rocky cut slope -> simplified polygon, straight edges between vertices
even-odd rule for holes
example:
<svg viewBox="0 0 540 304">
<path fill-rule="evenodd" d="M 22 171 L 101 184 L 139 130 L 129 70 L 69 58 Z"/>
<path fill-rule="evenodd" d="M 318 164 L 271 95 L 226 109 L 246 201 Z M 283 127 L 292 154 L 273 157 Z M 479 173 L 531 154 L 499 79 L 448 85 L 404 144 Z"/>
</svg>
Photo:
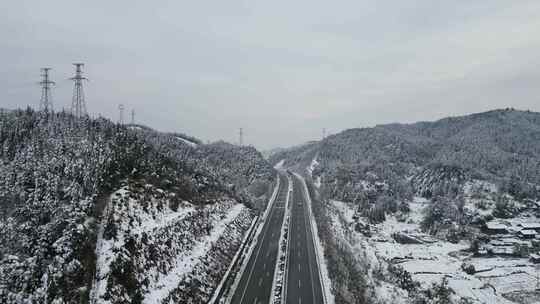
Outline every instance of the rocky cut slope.
<svg viewBox="0 0 540 304">
<path fill-rule="evenodd" d="M 0 194 L 0 295 L 3 303 L 157 303 L 177 299 L 191 303 L 205 303 L 213 293 L 257 212 L 249 206 L 263 200 L 272 187 L 274 171 L 258 153 L 245 153 L 246 148 L 226 146 L 227 154 L 213 155 L 220 152 L 185 137 L 161 133 L 135 126 L 119 126 L 105 119 L 86 119 L 76 120 L 66 113 L 46 114 L 29 110 L 5 112 L 0 115 Z M 234 176 L 235 168 L 246 168 Z"/>
</svg>

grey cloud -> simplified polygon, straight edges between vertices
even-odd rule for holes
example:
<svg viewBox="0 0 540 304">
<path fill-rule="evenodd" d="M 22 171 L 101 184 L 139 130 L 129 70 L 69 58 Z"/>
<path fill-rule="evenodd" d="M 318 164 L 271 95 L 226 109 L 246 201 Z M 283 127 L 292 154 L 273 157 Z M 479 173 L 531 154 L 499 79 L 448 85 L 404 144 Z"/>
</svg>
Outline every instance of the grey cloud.
<svg viewBox="0 0 540 304">
<path fill-rule="evenodd" d="M 502 107 L 513 107 L 538 111 L 540 50 L 540 3 L 536 1 L 357 1 L 90 1 L 3 1 L 0 5 L 0 93 L 0 107 L 16 107 L 37 104 L 39 99 L 39 67 L 53 66 L 52 77 L 59 83 L 53 94 L 57 108 L 70 106 L 71 84 L 67 79 L 72 73 L 71 61 L 84 61 L 86 74 L 91 80 L 86 87 L 89 111 L 116 119 L 119 102 L 136 109 L 138 121 L 163 130 L 178 130 L 209 140 L 223 139 L 235 142 L 238 127 L 244 127 L 246 141 L 260 148 L 291 145 L 320 137 L 323 126 L 333 132 L 343 129 L 397 121 L 427 120 Z"/>
</svg>

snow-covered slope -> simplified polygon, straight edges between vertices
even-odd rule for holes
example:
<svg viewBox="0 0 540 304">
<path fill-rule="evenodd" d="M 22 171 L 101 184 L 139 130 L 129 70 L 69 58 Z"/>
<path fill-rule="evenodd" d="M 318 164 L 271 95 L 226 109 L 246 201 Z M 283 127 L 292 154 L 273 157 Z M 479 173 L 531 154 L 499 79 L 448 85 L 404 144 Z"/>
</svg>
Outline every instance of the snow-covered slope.
<svg viewBox="0 0 540 304">
<path fill-rule="evenodd" d="M 528 303 L 540 299 L 531 288 L 532 284 L 529 257 L 534 258 L 538 252 L 537 239 L 522 240 L 536 233 L 530 230 L 521 235 L 522 223 L 537 223 L 540 212 L 540 113 L 504 109 L 457 117 L 446 118 L 438 121 L 409 124 L 394 124 L 348 130 L 329 136 L 323 140 L 284 150 L 270 156 L 271 161 L 306 175 L 311 181 L 311 190 L 320 238 L 324 246 L 337 303 L 387 302 L 401 300 L 424 303 L 417 298 L 438 297 L 444 303 L 463 301 L 503 303 L 522 297 L 517 303 Z M 524 268 L 520 270 L 515 268 L 515 263 L 500 270 L 504 275 L 496 279 L 499 269 L 488 275 L 494 282 L 489 291 L 484 285 L 490 283 L 484 276 L 466 274 L 460 264 L 464 262 L 483 265 L 491 258 L 504 259 L 518 259 Z M 488 226 L 507 227 L 501 235 L 494 235 Z M 414 212 L 420 199 L 423 203 L 422 212 Z M 393 229 L 392 233 L 380 233 L 379 227 Z M 437 274 L 423 274 L 437 268 Z M 429 255 L 427 259 L 418 252 L 422 251 Z M 403 227 L 415 227 L 411 233 Z M 409 248 L 413 255 L 403 254 Z M 470 254 L 479 255 L 472 260 Z M 422 244 L 413 246 L 406 242 Z M 503 283 L 507 279 L 512 283 Z"/>
<path fill-rule="evenodd" d="M 122 303 L 124 299 L 129 299 L 131 303 L 158 303 L 191 299 L 195 303 L 204 303 L 208 301 L 239 247 L 245 231 L 249 228 L 254 217 L 253 211 L 231 199 L 204 206 L 195 206 L 188 202 L 179 200 L 174 193 L 168 192 L 148 184 L 143 185 L 130 183 L 112 194 L 100 224 L 96 249 L 97 260 L 96 273 L 96 280 L 90 295 L 91 303 Z"/>
<path fill-rule="evenodd" d="M 148 128 L 118 125 L 104 119 L 83 118 L 78 120 L 66 113 L 46 114 L 30 110 L 14 111 L 0 115 L 0 247 L 0 303 L 86 303 L 91 300 L 114 303 L 146 303 L 180 298 L 191 303 L 203 303 L 208 300 L 224 273 L 256 211 L 272 192 L 274 171 L 256 150 L 221 143 L 197 146 L 178 140 L 177 135 L 157 132 Z"/>
</svg>

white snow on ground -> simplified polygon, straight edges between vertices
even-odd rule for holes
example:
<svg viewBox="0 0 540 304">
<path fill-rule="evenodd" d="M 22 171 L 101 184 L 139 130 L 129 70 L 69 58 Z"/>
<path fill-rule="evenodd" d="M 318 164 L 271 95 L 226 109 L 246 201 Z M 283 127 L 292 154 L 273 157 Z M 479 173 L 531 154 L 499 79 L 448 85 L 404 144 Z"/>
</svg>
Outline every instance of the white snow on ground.
<svg viewBox="0 0 540 304">
<path fill-rule="evenodd" d="M 115 246 L 118 248 L 124 245 L 123 235 L 116 243 L 112 241 L 106 240 L 103 237 L 106 221 L 103 220 L 99 223 L 97 240 L 95 252 L 97 257 L 96 264 L 96 275 L 92 289 L 90 293 L 90 303 L 109 303 L 109 301 L 102 300 L 101 297 L 106 293 L 107 276 L 110 272 L 110 265 L 115 256 L 113 252 Z M 110 200 L 115 196 L 124 196 L 127 192 L 127 188 L 125 187 L 118 190 L 111 195 L 111 198 L 104 209 L 102 218 L 106 220 L 109 216 L 110 208 Z"/>
<path fill-rule="evenodd" d="M 199 146 L 195 143 L 186 139 L 177 136 L 176 138 L 181 141 L 193 147 L 196 147 Z"/>
<path fill-rule="evenodd" d="M 283 170 L 283 166 L 284 166 L 285 159 L 283 159 L 277 163 L 274 167 L 276 170 Z"/>
<path fill-rule="evenodd" d="M 217 303 L 216 302 L 218 299 L 219 292 L 223 288 L 224 284 L 228 278 L 235 267 L 233 267 L 233 266 L 239 258 L 240 258 L 243 251 L 242 250 L 247 243 L 249 237 L 251 233 L 256 226 L 258 220 L 258 216 L 253 219 L 253 220 L 251 225 L 247 232 L 246 232 L 239 250 L 236 252 L 231 263 L 228 268 L 226 273 L 220 282 L 215 291 L 214 294 L 210 300 L 209 304 Z"/>
<path fill-rule="evenodd" d="M 143 235 L 151 237 L 155 240 L 165 230 L 169 227 L 186 227 L 186 230 L 178 231 L 180 239 L 168 253 L 173 255 L 163 256 L 163 264 L 155 265 L 145 270 L 144 276 L 148 282 L 143 293 L 143 303 L 160 303 L 165 299 L 176 289 L 182 281 L 189 277 L 198 265 L 209 255 L 213 245 L 224 236 L 225 232 L 237 218 L 241 218 L 249 211 L 243 204 L 239 204 L 234 201 L 222 201 L 218 203 L 197 208 L 187 202 L 180 202 L 175 210 L 171 209 L 169 198 L 173 198 L 174 194 L 165 192 L 150 185 L 144 185 L 145 190 L 148 195 L 145 202 L 136 199 L 136 193 L 126 186 L 122 188 L 112 194 L 103 214 L 103 219 L 99 225 L 96 249 L 97 260 L 95 281 L 90 294 L 90 303 L 111 303 L 103 298 L 108 290 L 108 281 L 111 271 L 111 265 L 125 252 L 125 245 L 128 235 L 140 240 Z M 114 222 L 118 230 L 114 237 L 108 240 L 104 238 L 105 227 L 110 216 L 114 218 Z M 202 231 L 192 233 L 199 220 L 210 221 L 208 234 Z M 145 263 L 145 257 L 139 257 L 143 259 L 135 263 Z"/>
<path fill-rule="evenodd" d="M 167 275 L 161 277 L 156 281 L 151 283 L 149 287 L 149 293 L 146 294 L 143 303 L 159 303 L 168 296 L 171 291 L 178 287 L 178 282 L 188 273 L 194 268 L 194 262 L 205 256 L 210 249 L 213 243 L 216 242 L 226 229 L 227 225 L 235 219 L 245 207 L 243 204 L 236 204 L 229 210 L 224 218 L 216 224 L 208 236 L 204 237 L 191 251 L 187 252 L 183 255 L 178 256 L 175 262 L 175 266 L 169 271 Z"/>
<path fill-rule="evenodd" d="M 314 185 L 318 188 L 322 187 L 321 186 L 322 181 L 320 176 L 317 176 L 314 180 Z"/>
<path fill-rule="evenodd" d="M 313 159 L 309 167 L 306 168 L 308 174 L 311 178 L 313 181 L 313 183 L 317 189 L 321 187 L 322 180 L 320 176 L 318 176 L 314 178 L 313 176 L 313 172 L 315 169 L 315 168 L 319 166 L 319 162 L 317 161 L 318 155 L 316 155 Z"/>
<path fill-rule="evenodd" d="M 316 155 L 313 159 L 309 167 L 307 167 L 307 171 L 310 177 L 312 177 L 313 170 L 319 165 L 319 162 L 317 161 L 318 155 Z"/>
<path fill-rule="evenodd" d="M 536 287 L 537 282 L 536 278 L 537 268 L 527 258 L 518 258 L 496 257 L 492 258 L 480 257 L 472 257 L 470 253 L 461 251 L 471 246 L 466 240 L 456 244 L 436 239 L 421 232 L 419 225 L 422 218 L 422 211 L 427 202 L 419 197 L 410 203 L 411 212 L 405 222 L 400 222 L 393 216 L 388 216 L 384 223 L 372 226 L 372 237 L 368 238 L 357 232 L 346 229 L 335 229 L 341 237 L 352 239 L 358 249 L 359 255 L 365 255 L 372 265 L 382 262 L 389 262 L 393 260 L 400 265 L 411 274 L 414 280 L 420 282 L 423 287 L 428 287 L 433 283 L 440 283 L 445 276 L 448 280 L 449 286 L 461 297 L 469 297 L 476 303 L 497 303 L 506 304 L 513 303 L 502 296 L 502 294 L 512 292 L 526 292 L 533 291 Z M 336 201 L 330 201 L 342 220 L 341 228 L 347 227 L 352 228 L 355 223 L 354 214 L 354 206 L 348 203 Z M 396 232 L 403 232 L 425 242 L 421 244 L 400 244 L 393 240 L 392 235 Z M 465 262 L 474 265 L 477 272 L 473 275 L 469 275 L 462 270 L 461 265 Z M 333 227 L 339 228 L 340 224 L 338 218 L 333 216 Z"/>
<path fill-rule="evenodd" d="M 109 303 L 101 297 L 105 295 L 107 284 L 107 279 L 110 272 L 110 265 L 117 255 L 113 252 L 121 249 L 124 245 L 124 234 L 120 233 L 118 239 L 104 240 L 103 235 L 106 222 L 102 221 L 98 227 L 98 232 L 96 248 L 96 254 L 97 258 L 96 265 L 96 277 L 90 297 L 92 303 Z M 179 206 L 178 210 L 174 211 L 168 208 L 164 208 L 158 212 L 151 213 L 142 212 L 132 204 L 138 203 L 130 198 L 127 203 L 131 207 L 126 209 L 131 218 L 142 220 L 135 225 L 126 221 L 117 220 L 122 223 L 121 227 L 123 231 L 131 230 L 133 234 L 141 235 L 141 233 L 150 231 L 156 228 L 167 226 L 169 224 L 183 219 L 188 214 L 194 210 L 193 206 L 189 203 L 185 202 Z M 126 197 L 129 191 L 127 187 L 123 187 L 112 194 L 110 199 L 103 212 L 103 219 L 107 219 L 110 215 L 110 205 L 112 198 L 119 197 Z"/>
<path fill-rule="evenodd" d="M 407 303 L 408 296 L 407 292 L 387 282 L 375 279 L 373 273 L 376 268 L 385 268 L 385 263 L 381 260 L 372 244 L 362 235 L 354 231 L 354 208 L 347 203 L 336 201 L 332 201 L 327 210 L 331 220 L 332 229 L 337 239 L 341 241 L 340 245 L 348 247 L 357 259 L 357 261 L 366 272 L 366 280 L 368 284 L 373 290 L 375 298 L 384 303 L 403 304 Z"/>
</svg>

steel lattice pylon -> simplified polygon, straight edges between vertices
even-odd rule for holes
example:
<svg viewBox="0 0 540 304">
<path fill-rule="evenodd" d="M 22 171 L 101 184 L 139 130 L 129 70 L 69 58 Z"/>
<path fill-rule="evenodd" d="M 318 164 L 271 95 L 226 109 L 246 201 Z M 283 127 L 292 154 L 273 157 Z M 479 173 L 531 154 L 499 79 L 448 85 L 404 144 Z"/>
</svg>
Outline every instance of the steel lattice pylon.
<svg viewBox="0 0 540 304">
<path fill-rule="evenodd" d="M 42 111 L 48 112 L 52 112 L 54 110 L 53 106 L 52 99 L 51 89 L 55 82 L 50 80 L 49 77 L 49 72 L 52 68 L 42 68 L 41 70 L 42 72 L 41 77 L 42 75 L 42 79 L 39 83 L 41 86 L 41 91 L 40 108 L 38 108 Z"/>
<path fill-rule="evenodd" d="M 80 118 L 87 115 L 87 112 L 85 100 L 83 88 L 83 80 L 88 80 L 87 78 L 82 76 L 82 69 L 83 63 L 74 63 L 73 65 L 76 67 L 75 76 L 69 79 L 74 80 L 74 85 L 73 92 L 71 113 L 77 118 Z"/>
</svg>

